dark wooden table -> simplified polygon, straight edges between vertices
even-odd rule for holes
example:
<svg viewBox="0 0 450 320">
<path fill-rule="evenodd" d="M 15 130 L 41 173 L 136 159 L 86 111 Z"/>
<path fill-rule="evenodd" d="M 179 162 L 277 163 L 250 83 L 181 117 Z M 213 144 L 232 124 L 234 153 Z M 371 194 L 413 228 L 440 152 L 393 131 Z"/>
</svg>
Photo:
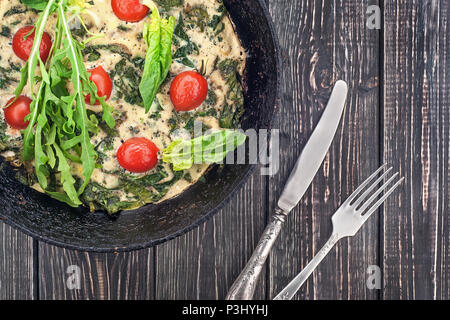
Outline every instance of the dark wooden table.
<svg viewBox="0 0 450 320">
<path fill-rule="evenodd" d="M 366 177 L 383 163 L 392 164 L 406 179 L 406 183 L 368 223 L 356 237 L 340 242 L 303 287 L 296 298 L 301 299 L 450 299 L 449 166 L 450 48 L 450 1 L 443 0 L 269 0 L 268 4 L 279 36 L 284 62 L 280 113 L 275 126 L 281 129 L 281 169 L 277 175 L 269 178 L 261 176 L 258 170 L 234 198 L 211 220 L 186 235 L 151 249 L 119 254 L 95 254 L 66 250 L 36 241 L 4 224 L 0 224 L 0 299 L 222 299 L 251 254 L 281 191 L 282 186 L 322 112 L 335 81 L 342 78 L 350 84 L 350 94 L 342 125 L 322 167 L 300 205 L 292 213 L 271 255 L 256 294 L 257 299 L 270 299 L 297 273 L 302 269 L 327 239 L 331 231 L 330 217 L 339 205 Z M 81 290 L 67 290 L 67 268 L 72 265 L 81 267 Z M 367 28 L 368 5 L 379 5 L 382 10 L 381 30 Z M 380 290 L 370 290 L 366 285 L 370 265 L 380 266 L 383 278 Z"/>
</svg>

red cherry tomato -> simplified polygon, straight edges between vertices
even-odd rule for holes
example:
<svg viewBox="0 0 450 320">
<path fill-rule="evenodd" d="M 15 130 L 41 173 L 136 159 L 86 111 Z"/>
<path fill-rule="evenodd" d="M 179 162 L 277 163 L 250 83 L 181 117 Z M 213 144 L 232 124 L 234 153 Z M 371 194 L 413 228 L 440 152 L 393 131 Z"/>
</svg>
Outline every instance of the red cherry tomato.
<svg viewBox="0 0 450 320">
<path fill-rule="evenodd" d="M 207 97 L 208 93 L 208 84 L 206 80 L 203 76 L 196 72 L 192 71 L 187 71 L 178 75 L 173 81 L 171 85 L 170 92 L 171 100 L 174 106 L 177 111 L 189 111 L 193 110 L 201 105 Z"/>
<path fill-rule="evenodd" d="M 125 169 L 131 172 L 136 173 L 143 173 L 148 171 L 154 168 L 158 161 L 157 154 L 159 150 L 155 144 L 151 141 L 145 138 L 131 138 L 123 143 L 120 147 L 117 153 L 117 158 L 120 165 Z"/>
<path fill-rule="evenodd" d="M 149 11 L 149 8 L 146 6 L 141 4 L 139 0 L 112 0 L 111 2 L 112 8 L 116 16 L 121 20 L 129 22 L 136 22 L 140 21 L 145 18 Z"/>
<path fill-rule="evenodd" d="M 29 121 L 25 121 L 24 119 L 30 112 L 30 105 L 32 101 L 31 99 L 25 96 L 19 96 L 11 105 L 4 109 L 4 113 L 5 119 L 9 126 L 13 127 L 11 128 L 22 130 L 27 128 Z M 6 105 L 9 105 L 15 98 L 11 98 Z"/>
<path fill-rule="evenodd" d="M 27 26 L 22 28 L 17 31 L 13 38 L 12 45 L 13 50 L 16 55 L 22 60 L 27 61 L 31 52 L 35 36 L 35 30 L 27 37 L 26 36 L 31 32 L 34 27 L 30 26 Z M 41 60 L 45 63 L 49 55 L 52 45 L 52 41 L 49 34 L 44 31 L 39 49 L 39 51 Z"/>
<path fill-rule="evenodd" d="M 94 82 L 97 87 L 97 93 L 99 97 L 105 97 L 106 101 L 111 96 L 113 84 L 110 78 L 108 73 L 104 70 L 102 66 L 98 66 L 98 67 L 89 71 L 91 75 L 89 79 Z M 85 98 L 86 104 L 90 104 L 91 97 L 89 93 Z M 98 105 L 101 103 L 97 100 L 94 105 Z"/>
</svg>

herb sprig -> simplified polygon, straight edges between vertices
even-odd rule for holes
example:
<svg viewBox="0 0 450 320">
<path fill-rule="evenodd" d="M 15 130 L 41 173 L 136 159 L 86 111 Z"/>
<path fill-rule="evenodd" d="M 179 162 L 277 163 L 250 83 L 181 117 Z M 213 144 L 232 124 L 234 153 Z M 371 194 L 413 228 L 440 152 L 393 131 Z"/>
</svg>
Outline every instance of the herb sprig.
<svg viewBox="0 0 450 320">
<path fill-rule="evenodd" d="M 89 117 L 86 109 L 85 96 L 90 94 L 92 102 L 99 100 L 103 109 L 102 120 L 112 129 L 115 125 L 112 108 L 106 103 L 104 98 L 98 96 L 95 84 L 89 80 L 90 75 L 84 66 L 82 50 L 86 44 L 73 39 L 69 26 L 67 16 L 71 8 L 78 7 L 72 13 L 76 15 L 83 9 L 84 1 L 76 0 L 22 0 L 23 3 L 36 10 L 42 10 L 35 25 L 35 38 L 29 58 L 21 71 L 21 79 L 15 92 L 16 98 L 21 94 L 26 84 L 29 84 L 32 100 L 30 108 L 31 113 L 27 117 L 30 123 L 24 133 L 24 145 L 23 160 L 28 161 L 33 160 L 38 181 L 42 189 L 49 195 L 74 207 L 81 205 L 80 196 L 88 184 L 95 168 L 98 155 L 90 140 L 91 134 L 98 133 L 98 121 L 94 115 Z M 57 23 L 55 27 L 55 37 L 49 58 L 46 65 L 39 57 L 39 48 L 49 16 L 57 12 Z M 76 178 L 78 175 L 70 164 L 71 162 L 80 163 L 82 168 L 82 178 Z M 49 177 L 51 172 L 59 176 L 59 182 L 56 186 L 49 184 Z M 73 85 L 73 90 L 69 91 L 66 86 L 70 81 Z M 38 69 L 41 76 L 35 76 Z"/>
<path fill-rule="evenodd" d="M 149 111 L 155 99 L 158 90 L 168 75 L 172 61 L 172 55 L 171 48 L 173 35 L 175 27 L 175 19 L 172 15 L 167 19 L 161 19 L 157 6 L 151 1 L 148 0 L 143 3 L 148 5 L 152 11 L 151 16 L 151 22 L 144 25 L 143 36 L 148 46 L 142 78 L 139 88 L 143 99 L 146 112 Z"/>
<path fill-rule="evenodd" d="M 226 130 L 222 129 L 190 140 L 177 140 L 172 142 L 163 152 L 162 158 L 164 162 L 172 164 L 174 171 L 180 171 L 189 169 L 195 164 L 205 163 L 210 164 L 215 163 L 219 163 L 224 160 L 228 153 L 233 151 L 240 146 L 245 143 L 247 136 L 243 133 L 236 130 Z"/>
</svg>

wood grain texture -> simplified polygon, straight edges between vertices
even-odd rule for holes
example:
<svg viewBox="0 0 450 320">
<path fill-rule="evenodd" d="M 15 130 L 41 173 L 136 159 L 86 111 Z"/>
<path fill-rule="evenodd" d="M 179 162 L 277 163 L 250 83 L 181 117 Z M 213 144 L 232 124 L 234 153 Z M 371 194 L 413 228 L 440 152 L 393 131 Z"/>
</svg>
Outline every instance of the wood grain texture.
<svg viewBox="0 0 450 320">
<path fill-rule="evenodd" d="M 265 194 L 266 187 L 265 178 L 261 176 L 259 170 L 256 171 L 245 185 L 224 208 L 217 213 L 214 218 L 188 234 L 162 245 L 156 247 L 156 299 L 170 300 L 175 299 L 224 299 L 228 290 L 245 265 L 258 241 L 266 223 L 265 208 L 266 203 Z M 265 279 L 263 275 L 255 294 L 255 299 L 265 299 Z"/>
<path fill-rule="evenodd" d="M 284 52 L 284 73 L 280 119 L 282 166 L 279 174 L 270 180 L 270 208 L 274 208 L 287 178 L 296 160 L 318 121 L 326 105 L 334 83 L 340 79 L 347 80 L 350 88 L 347 106 L 340 128 L 325 161 L 299 206 L 291 212 L 286 226 L 271 256 L 270 273 L 270 297 L 274 296 L 312 259 L 331 234 L 331 216 L 347 196 L 373 171 L 378 167 L 378 151 L 379 59 L 379 31 L 366 29 L 366 11 L 369 1 L 294 1 L 272 0 L 270 6 L 272 17 L 287 17 L 282 23 L 277 23 L 277 29 Z M 366 288 L 366 270 L 368 266 L 378 263 L 378 218 L 376 214 L 357 236 L 349 240 L 343 239 L 323 262 L 297 295 L 297 299 L 376 299 L 378 294 Z"/>
<path fill-rule="evenodd" d="M 5 224 L 0 221 L 0 300 L 12 299 L 19 300 L 29 300 L 35 298 L 33 267 L 33 242 L 32 238 L 27 236 Z"/>
<path fill-rule="evenodd" d="M 131 253 L 101 254 L 72 251 L 40 243 L 39 248 L 39 299 L 77 300 L 81 299 L 116 300 L 129 300 L 152 299 L 154 295 L 153 253 L 152 249 L 136 251 Z M 80 271 L 80 289 L 71 289 L 67 286 L 70 276 L 74 274 L 69 268 L 71 266 L 78 266 Z"/>
<path fill-rule="evenodd" d="M 449 113 L 450 63 L 449 59 L 450 41 L 449 19 L 450 5 L 448 1 L 418 1 L 400 0 L 385 2 L 385 57 L 384 70 L 385 76 L 384 99 L 384 160 L 393 164 L 406 178 L 404 189 L 387 202 L 383 222 L 383 236 L 384 290 L 383 299 L 449 299 L 449 209 L 448 205 L 449 193 Z"/>
</svg>

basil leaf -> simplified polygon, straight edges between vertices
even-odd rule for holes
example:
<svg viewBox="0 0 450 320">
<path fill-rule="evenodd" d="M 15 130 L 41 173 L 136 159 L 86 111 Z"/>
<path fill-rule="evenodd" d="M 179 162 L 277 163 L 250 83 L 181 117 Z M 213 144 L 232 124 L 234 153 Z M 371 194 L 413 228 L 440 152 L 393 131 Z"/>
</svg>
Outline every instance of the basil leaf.
<svg viewBox="0 0 450 320">
<path fill-rule="evenodd" d="M 160 57 L 161 61 L 162 73 L 160 81 L 159 86 L 163 83 L 167 76 L 169 72 L 172 62 L 172 54 L 171 50 L 172 44 L 173 34 L 175 26 L 175 18 L 170 16 L 168 20 L 163 19 L 161 23 L 161 55 Z"/>
<path fill-rule="evenodd" d="M 233 151 L 246 142 L 246 135 L 240 131 L 228 130 L 220 130 L 210 134 L 201 136 L 190 140 L 177 140 L 171 143 L 163 152 L 162 160 L 167 163 L 172 163 L 174 171 L 186 170 L 192 167 L 195 162 L 196 164 L 203 163 L 219 163 L 223 161 L 228 153 Z"/>
<path fill-rule="evenodd" d="M 161 57 L 161 49 L 160 45 L 161 39 L 161 34 L 160 17 L 157 10 L 153 10 L 151 17 L 152 19 L 150 24 L 145 24 L 144 27 L 143 36 L 148 46 L 143 73 L 139 88 L 143 99 L 146 112 L 149 110 L 156 96 L 157 90 L 159 89 L 158 84 L 161 78 L 161 69 L 160 65 Z"/>
<path fill-rule="evenodd" d="M 20 2 L 33 9 L 40 10 L 38 11 L 43 11 L 46 7 L 49 1 L 47 0 L 20 0 Z"/>
<path fill-rule="evenodd" d="M 171 47 L 175 23 L 174 17 L 169 17 L 169 20 L 161 19 L 158 9 L 155 7 L 152 8 L 151 20 L 150 24 L 144 24 L 143 36 L 148 46 L 142 78 L 139 87 L 140 92 L 144 102 L 145 112 L 149 111 L 154 101 L 159 88 L 167 76 L 172 62 L 172 56 Z"/>
<path fill-rule="evenodd" d="M 192 167 L 194 162 L 193 151 L 193 142 L 188 140 L 176 140 L 169 145 L 163 152 L 163 156 L 162 159 L 164 162 L 173 164 L 173 171 L 180 171 L 188 169 Z"/>
</svg>

